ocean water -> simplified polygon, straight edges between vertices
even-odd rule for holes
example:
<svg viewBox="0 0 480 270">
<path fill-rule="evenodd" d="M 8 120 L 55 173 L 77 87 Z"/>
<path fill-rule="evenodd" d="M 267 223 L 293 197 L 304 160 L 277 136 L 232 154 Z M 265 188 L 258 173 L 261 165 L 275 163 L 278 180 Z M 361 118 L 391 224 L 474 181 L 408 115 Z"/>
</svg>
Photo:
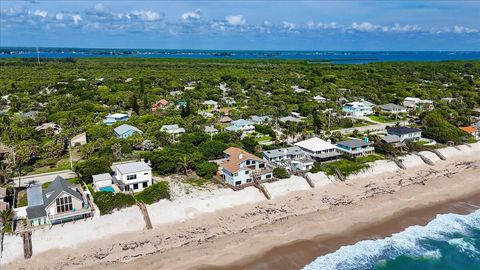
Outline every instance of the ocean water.
<svg viewBox="0 0 480 270">
<path fill-rule="evenodd" d="M 439 215 L 425 226 L 411 226 L 403 231 L 383 239 L 360 241 L 353 245 L 343 247 L 332 253 L 319 257 L 302 269 L 306 270 L 359 269 L 391 270 L 395 269 L 410 270 L 448 269 L 463 270 L 480 270 L 480 209 L 468 215 L 448 214 Z"/>
<path fill-rule="evenodd" d="M 166 58 L 189 59 L 233 59 L 237 60 L 244 59 L 254 60 L 271 59 L 294 60 L 307 60 L 313 63 L 324 63 L 326 62 L 338 64 L 362 64 L 374 62 L 403 61 L 437 61 L 460 60 L 480 60 L 480 51 L 284 51 L 228 50 L 184 50 L 150 49 L 98 49 L 76 48 L 39 48 L 39 57 L 44 58 L 113 58 Z M 0 47 L 0 58 L 37 58 L 36 48 Z"/>
</svg>

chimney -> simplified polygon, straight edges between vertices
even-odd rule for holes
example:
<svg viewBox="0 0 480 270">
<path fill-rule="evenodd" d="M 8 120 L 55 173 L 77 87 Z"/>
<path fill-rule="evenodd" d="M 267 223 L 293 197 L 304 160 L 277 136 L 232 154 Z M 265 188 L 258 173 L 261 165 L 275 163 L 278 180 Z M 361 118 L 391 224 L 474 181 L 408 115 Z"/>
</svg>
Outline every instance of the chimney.
<svg viewBox="0 0 480 270">
<path fill-rule="evenodd" d="M 239 159 L 242 159 L 243 158 L 243 154 L 241 152 L 239 155 Z"/>
</svg>

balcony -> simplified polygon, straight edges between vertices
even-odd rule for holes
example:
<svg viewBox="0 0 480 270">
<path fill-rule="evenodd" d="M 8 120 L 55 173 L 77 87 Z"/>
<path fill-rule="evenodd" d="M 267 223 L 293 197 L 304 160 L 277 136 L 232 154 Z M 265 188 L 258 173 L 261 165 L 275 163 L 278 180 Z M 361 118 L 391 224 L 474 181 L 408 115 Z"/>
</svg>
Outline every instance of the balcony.
<svg viewBox="0 0 480 270">
<path fill-rule="evenodd" d="M 72 211 L 71 211 L 60 213 L 53 215 L 48 215 L 48 220 L 49 218 L 50 222 L 60 219 L 72 218 L 78 216 L 92 213 L 92 210 L 89 208 L 81 208 L 83 209 Z"/>
</svg>

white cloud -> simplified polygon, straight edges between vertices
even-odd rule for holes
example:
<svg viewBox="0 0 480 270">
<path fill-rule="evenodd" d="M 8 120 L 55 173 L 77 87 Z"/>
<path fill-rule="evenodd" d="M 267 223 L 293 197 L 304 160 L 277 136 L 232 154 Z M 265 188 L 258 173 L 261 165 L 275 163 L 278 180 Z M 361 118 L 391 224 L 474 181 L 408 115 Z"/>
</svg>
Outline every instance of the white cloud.
<svg viewBox="0 0 480 270">
<path fill-rule="evenodd" d="M 63 13 L 58 13 L 55 15 L 55 19 L 59 21 L 63 20 L 64 16 Z"/>
<path fill-rule="evenodd" d="M 47 11 L 39 10 L 35 10 L 33 13 L 33 15 L 41 17 L 46 18 L 48 14 Z"/>
<path fill-rule="evenodd" d="M 74 14 L 73 16 L 72 14 L 72 19 L 75 25 L 77 25 L 81 20 L 82 22 L 82 17 L 80 15 L 76 14 Z"/>
<path fill-rule="evenodd" d="M 399 24 L 394 24 L 394 26 L 390 28 L 390 31 L 397 32 L 416 32 L 421 30 L 421 28 L 417 25 L 409 25 L 411 24 L 403 25 L 403 26 Z"/>
<path fill-rule="evenodd" d="M 133 15 L 138 17 L 142 20 L 147 21 L 155 21 L 160 20 L 163 16 L 156 12 L 148 10 L 147 11 L 143 10 L 137 11 L 139 10 L 135 10 L 128 14 L 129 15 Z"/>
<path fill-rule="evenodd" d="M 230 16 L 226 16 L 225 19 L 229 25 L 238 26 L 245 25 L 246 23 L 246 21 L 243 15 L 228 15 Z"/>
<path fill-rule="evenodd" d="M 202 11 L 199 9 L 198 9 L 194 11 L 189 11 L 182 14 L 181 17 L 182 21 L 186 21 L 184 22 L 191 21 L 197 21 L 201 19 L 202 15 Z"/>
<path fill-rule="evenodd" d="M 289 31 L 291 31 L 296 29 L 299 27 L 295 24 L 290 22 L 284 21 L 283 24 L 283 28 Z"/>
<path fill-rule="evenodd" d="M 353 22 L 351 26 L 352 29 L 355 30 L 365 32 L 370 32 L 375 31 L 383 28 L 379 25 L 375 25 L 369 22 L 363 22 L 361 23 Z"/>
<path fill-rule="evenodd" d="M 465 34 L 474 33 L 478 33 L 479 31 L 478 29 L 474 28 L 470 28 L 462 26 L 455 25 L 453 28 L 453 32 L 458 34 L 462 34 L 467 33 Z"/>
<path fill-rule="evenodd" d="M 269 28 L 273 26 L 273 25 L 270 21 L 266 20 L 263 22 L 263 27 Z"/>
</svg>

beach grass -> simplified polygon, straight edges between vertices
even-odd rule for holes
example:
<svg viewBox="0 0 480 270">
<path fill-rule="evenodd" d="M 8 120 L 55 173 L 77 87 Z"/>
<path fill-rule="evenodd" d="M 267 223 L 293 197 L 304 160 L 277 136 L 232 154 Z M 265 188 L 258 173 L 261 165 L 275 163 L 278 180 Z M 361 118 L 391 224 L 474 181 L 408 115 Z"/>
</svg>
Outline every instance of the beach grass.
<svg viewBox="0 0 480 270">
<path fill-rule="evenodd" d="M 384 156 L 376 154 L 367 156 L 359 157 L 353 160 L 343 158 L 339 160 L 327 163 L 322 164 L 320 170 L 324 172 L 328 175 L 335 175 L 335 167 L 339 169 L 345 177 L 351 174 L 357 173 L 364 169 L 368 168 L 370 163 L 375 161 L 384 159 Z"/>
</svg>

